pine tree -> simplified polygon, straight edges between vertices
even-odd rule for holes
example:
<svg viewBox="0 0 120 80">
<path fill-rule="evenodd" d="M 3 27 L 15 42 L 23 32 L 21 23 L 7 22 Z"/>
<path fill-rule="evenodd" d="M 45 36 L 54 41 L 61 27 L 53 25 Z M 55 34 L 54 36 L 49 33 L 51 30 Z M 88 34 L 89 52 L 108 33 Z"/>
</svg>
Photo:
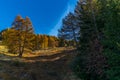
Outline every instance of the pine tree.
<svg viewBox="0 0 120 80">
<path fill-rule="evenodd" d="M 81 1 L 81 0 L 78 3 L 77 7 L 76 5 L 75 13 L 77 17 L 77 23 L 80 28 L 80 54 L 78 54 L 78 59 L 79 57 L 78 61 L 77 70 L 81 70 L 76 72 L 79 74 L 77 75 L 81 75 L 82 78 L 86 80 L 100 80 L 104 78 L 105 78 L 104 73 L 104 69 L 106 66 L 106 60 L 104 56 L 102 54 L 102 48 L 103 50 L 100 40 L 101 37 L 100 34 L 101 33 L 100 30 L 101 29 L 99 25 L 98 27 L 98 21 L 102 21 L 98 18 L 99 14 L 99 5 L 97 1 L 98 0 L 85 0 Z"/>
<path fill-rule="evenodd" d="M 104 20 L 104 26 L 103 24 L 104 28 L 103 30 L 104 38 L 102 40 L 102 45 L 103 43 L 104 50 L 103 52 L 106 57 L 107 57 L 107 61 L 109 65 L 109 67 L 110 68 L 106 69 L 106 73 L 108 77 L 109 80 L 119 80 L 120 78 L 120 63 L 119 65 L 120 59 L 120 54 L 119 56 L 120 50 L 120 13 L 119 15 L 120 9 L 120 0 L 101 0 L 99 1 L 101 5 L 101 15 Z"/>
<path fill-rule="evenodd" d="M 74 40 L 77 46 L 77 38 L 80 36 L 78 34 L 80 33 L 78 33 L 80 29 L 79 28 L 76 24 L 77 20 L 76 22 L 76 18 L 75 15 L 73 13 L 70 13 L 63 19 L 63 23 L 61 29 L 60 28 L 58 36 L 68 40 Z"/>
</svg>

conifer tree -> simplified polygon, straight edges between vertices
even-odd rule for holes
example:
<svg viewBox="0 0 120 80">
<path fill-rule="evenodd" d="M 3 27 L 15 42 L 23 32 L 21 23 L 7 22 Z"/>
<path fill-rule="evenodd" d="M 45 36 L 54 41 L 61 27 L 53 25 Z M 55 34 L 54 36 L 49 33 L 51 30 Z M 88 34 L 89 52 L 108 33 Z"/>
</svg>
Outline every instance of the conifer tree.
<svg viewBox="0 0 120 80">
<path fill-rule="evenodd" d="M 74 40 L 77 46 L 77 41 L 79 36 L 79 32 L 80 28 L 78 27 L 76 23 L 77 23 L 76 18 L 76 17 L 73 13 L 69 13 L 63 20 L 63 23 L 61 29 L 60 28 L 58 36 L 60 37 L 61 36 L 63 38 L 67 40 Z"/>
<path fill-rule="evenodd" d="M 9 47 L 9 49 L 13 51 L 11 52 L 18 53 L 19 53 L 19 57 L 22 57 L 23 52 L 24 54 L 24 49 L 26 48 L 31 49 L 33 44 L 30 42 L 32 41 L 34 37 L 33 32 L 33 27 L 31 22 L 29 18 L 27 16 L 24 20 L 19 14 L 15 19 L 12 25 L 12 28 L 8 30 L 5 32 L 4 37 L 8 36 L 7 37 L 6 39 L 4 38 L 6 41 L 7 39 L 7 42 L 5 41 Z M 13 48 L 14 49 L 10 48 L 10 47 L 11 45 Z M 15 43 L 14 44 L 14 45 L 11 44 Z"/>
<path fill-rule="evenodd" d="M 100 21 L 99 17 L 98 19 L 99 13 L 99 5 L 97 1 L 98 0 L 79 0 L 79 1 L 76 7 L 75 12 L 76 17 L 77 15 L 77 21 L 78 19 L 77 24 L 79 25 L 80 29 L 80 54 L 78 54 L 79 59 L 78 60 L 77 71 L 79 75 L 81 75 L 82 78 L 86 80 L 100 80 L 104 78 L 105 78 L 104 73 L 104 69 L 106 66 L 106 60 L 102 53 L 103 48 L 102 47 L 100 40 L 101 37 L 100 34 L 101 33 L 100 30 L 101 29 L 99 25 L 98 27 L 98 21 Z M 84 74 L 84 78 L 83 76 Z M 79 70 L 81 71 L 78 71 Z"/>
<path fill-rule="evenodd" d="M 48 36 L 48 46 L 53 48 L 57 45 L 55 45 L 56 43 L 55 38 L 51 36 Z"/>
<path fill-rule="evenodd" d="M 120 9 L 120 0 L 101 0 L 99 1 L 101 5 L 101 18 L 102 18 L 104 23 L 103 28 L 104 28 L 103 31 L 104 38 L 101 40 L 104 48 L 104 51 L 103 52 L 106 57 L 107 57 L 107 61 L 109 65 L 109 67 L 110 68 L 106 69 L 106 73 L 108 77 L 109 80 L 119 80 L 120 78 L 120 63 L 119 65 L 120 59 L 120 54 L 119 56 L 120 50 L 120 13 L 119 15 Z M 116 74 L 118 75 L 115 75 Z"/>
</svg>

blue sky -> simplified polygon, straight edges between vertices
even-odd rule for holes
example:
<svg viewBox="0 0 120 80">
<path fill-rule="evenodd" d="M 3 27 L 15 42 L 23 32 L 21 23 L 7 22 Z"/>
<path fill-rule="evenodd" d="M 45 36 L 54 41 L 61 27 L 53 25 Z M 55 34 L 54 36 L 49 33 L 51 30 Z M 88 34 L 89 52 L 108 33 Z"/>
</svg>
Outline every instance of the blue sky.
<svg viewBox="0 0 120 80">
<path fill-rule="evenodd" d="M 63 18 L 71 11 L 72 13 L 74 9 L 76 4 L 77 0 L 0 0 L 0 11 L 1 9 L 0 16 L 0 30 L 2 30 L 6 28 L 11 27 L 12 22 L 13 22 L 16 16 L 20 14 L 24 19 L 26 17 L 24 16 L 29 16 L 32 22 L 34 27 L 35 33 L 40 34 L 56 35 L 55 36 L 57 35 L 57 31 L 61 26 L 61 22 L 62 18 Z"/>
</svg>

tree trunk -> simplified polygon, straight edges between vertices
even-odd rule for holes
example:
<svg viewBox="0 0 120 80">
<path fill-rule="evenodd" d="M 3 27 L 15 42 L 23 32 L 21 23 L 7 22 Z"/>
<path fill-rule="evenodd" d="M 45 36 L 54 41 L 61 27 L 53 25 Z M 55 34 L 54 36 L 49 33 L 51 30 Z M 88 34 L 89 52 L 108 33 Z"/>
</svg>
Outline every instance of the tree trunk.
<svg viewBox="0 0 120 80">
<path fill-rule="evenodd" d="M 73 35 L 75 43 L 74 47 L 75 46 L 78 47 L 76 37 L 75 31 L 73 25 L 72 27 Z"/>
<path fill-rule="evenodd" d="M 20 59 L 21 58 L 23 53 L 21 51 L 19 54 Z"/>
<path fill-rule="evenodd" d="M 24 50 L 24 45 L 20 47 L 19 50 L 19 57 L 22 57 Z"/>
</svg>

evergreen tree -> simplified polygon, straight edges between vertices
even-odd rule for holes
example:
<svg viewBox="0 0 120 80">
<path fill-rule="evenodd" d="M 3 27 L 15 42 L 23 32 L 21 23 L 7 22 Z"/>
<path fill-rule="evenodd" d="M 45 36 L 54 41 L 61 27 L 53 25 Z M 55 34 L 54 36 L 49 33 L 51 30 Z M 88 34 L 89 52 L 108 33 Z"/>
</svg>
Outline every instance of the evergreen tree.
<svg viewBox="0 0 120 80">
<path fill-rule="evenodd" d="M 77 5 L 75 11 L 76 17 L 77 15 L 77 21 L 78 19 L 77 24 L 79 25 L 80 29 L 80 54 L 78 54 L 78 59 L 79 57 L 77 64 L 78 62 L 76 70 L 78 74 L 82 78 L 86 80 L 100 80 L 105 78 L 104 74 L 105 72 L 104 73 L 104 69 L 106 66 L 106 60 L 104 56 L 102 54 L 102 50 L 103 50 L 100 40 L 100 36 L 101 38 L 100 34 L 101 33 L 100 31 L 100 27 L 96 24 L 99 24 L 96 22 L 101 20 L 98 19 L 99 13 L 99 5 L 97 1 L 98 0 L 84 0 L 82 1 L 80 0 Z"/>
<path fill-rule="evenodd" d="M 79 32 L 80 28 L 76 25 L 76 21 L 77 23 L 75 15 L 73 13 L 69 13 L 63 20 L 63 23 L 61 29 L 60 28 L 58 36 L 63 38 L 67 40 L 74 40 L 77 46 L 77 40 L 79 36 Z"/>
<path fill-rule="evenodd" d="M 120 0 L 107 0 L 105 1 L 101 0 L 99 1 L 101 5 L 101 15 L 104 20 L 103 19 L 104 23 L 104 30 L 103 28 L 104 38 L 102 40 L 102 45 L 103 43 L 104 50 L 103 52 L 106 57 L 107 57 L 107 61 L 109 65 L 109 68 L 107 69 L 105 69 L 109 80 L 119 80 L 120 78 L 120 54 L 119 55 L 120 51 L 120 13 L 119 15 L 120 9 Z"/>
</svg>

